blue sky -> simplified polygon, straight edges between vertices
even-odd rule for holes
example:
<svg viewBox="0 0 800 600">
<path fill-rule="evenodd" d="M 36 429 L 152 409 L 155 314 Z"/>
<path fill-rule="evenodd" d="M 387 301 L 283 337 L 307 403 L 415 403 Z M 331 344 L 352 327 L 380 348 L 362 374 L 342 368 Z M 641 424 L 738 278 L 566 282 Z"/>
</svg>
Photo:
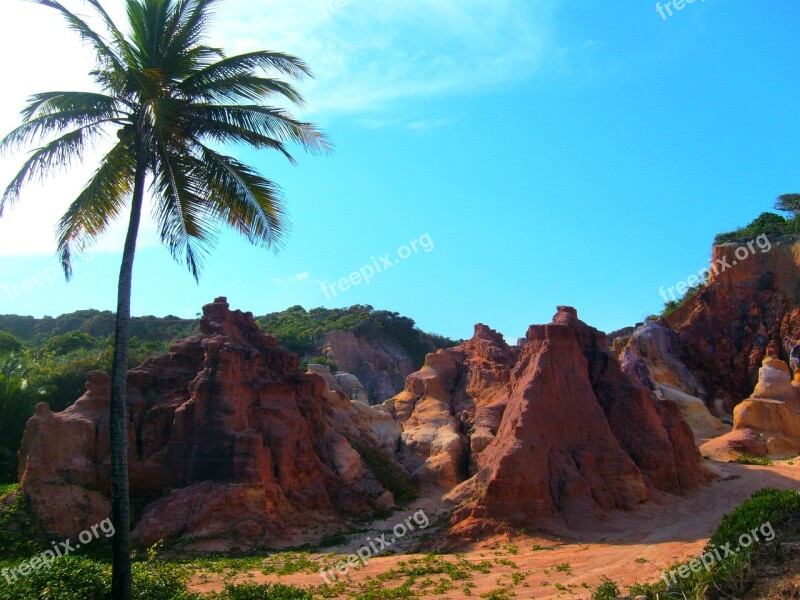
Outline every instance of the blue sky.
<svg viewBox="0 0 800 600">
<path fill-rule="evenodd" d="M 698 0 L 663 20 L 652 2 L 489 0 L 419 0 L 401 4 L 387 0 L 279 1 L 226 0 L 219 12 L 214 41 L 236 52 L 256 48 L 282 49 L 307 59 L 318 78 L 302 86 L 310 102 L 301 115 L 322 125 L 337 148 L 326 158 L 300 156 L 296 168 L 270 154 L 233 150 L 284 186 L 293 225 L 289 244 L 278 257 L 225 234 L 197 284 L 156 242 L 148 224 L 136 262 L 133 314 L 192 316 L 217 295 L 227 295 L 233 306 L 261 314 L 294 305 L 338 307 L 365 303 L 413 317 L 422 328 L 455 337 L 470 337 L 473 323 L 485 322 L 515 340 L 532 323 L 548 322 L 559 304 L 575 305 L 584 320 L 606 331 L 631 324 L 662 307 L 659 287 L 673 285 L 707 264 L 713 234 L 740 226 L 771 207 L 777 194 L 800 191 L 800 120 L 800 12 L 795 1 Z M 53 185 L 33 189 L 0 222 L 0 313 L 52 315 L 84 308 L 114 309 L 120 230 L 112 232 L 69 284 L 52 280 L 52 227 L 87 172 L 77 168 Z M 0 103 L 0 126 L 9 130 L 25 95 L 43 89 L 84 86 L 85 52 L 44 9 L 20 3 L 5 8 L 0 40 L 28 59 L 4 65 L 21 85 Z M 334 282 L 427 233 L 434 249 L 415 253 L 372 279 L 333 296 L 320 290 L 323 282 Z M 0 173 L 7 180 L 17 162 L 4 158 Z M 43 49 L 44 39 L 64 49 L 56 58 Z"/>
</svg>

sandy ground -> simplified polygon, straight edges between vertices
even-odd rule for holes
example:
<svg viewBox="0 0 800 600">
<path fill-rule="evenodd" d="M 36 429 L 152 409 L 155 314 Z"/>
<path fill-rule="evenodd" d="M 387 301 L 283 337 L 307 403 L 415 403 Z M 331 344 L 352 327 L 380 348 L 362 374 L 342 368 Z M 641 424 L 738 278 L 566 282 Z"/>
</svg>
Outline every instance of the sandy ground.
<svg viewBox="0 0 800 600">
<path fill-rule="evenodd" d="M 532 536 L 488 540 L 464 551 L 465 558 L 473 562 L 490 561 L 494 564 L 488 574 L 473 571 L 471 597 L 478 598 L 481 594 L 500 588 L 513 590 L 517 598 L 590 598 L 587 586 L 596 586 L 605 576 L 624 586 L 636 582 L 656 581 L 661 575 L 661 570 L 675 563 L 698 556 L 723 516 L 761 487 L 800 488 L 800 460 L 795 466 L 784 462 L 769 467 L 714 463 L 708 465 L 721 477 L 701 491 L 689 497 L 658 496 L 634 512 L 616 512 L 609 516 L 601 534 L 578 535 L 574 538 L 544 538 Z M 399 560 L 408 560 L 416 555 L 373 557 L 365 567 L 350 571 L 348 592 L 336 597 L 347 598 L 360 582 L 396 567 Z M 237 576 L 237 581 L 266 582 L 278 581 L 303 587 L 319 586 L 323 582 L 319 574 L 300 573 L 279 578 L 255 571 Z M 219 591 L 223 585 L 218 575 L 205 574 L 192 579 L 193 591 Z M 391 547 L 399 553 L 405 552 L 419 542 L 419 535 L 437 535 L 432 527 L 409 537 Z M 461 581 L 447 593 L 430 593 L 420 598 L 466 598 Z M 406 518 L 406 514 L 396 513 L 388 521 L 371 526 L 378 535 Z M 355 538 L 349 547 L 333 549 L 344 556 L 356 546 L 364 543 L 368 533 Z M 398 587 L 403 579 L 386 582 L 387 587 Z M 435 514 L 435 508 L 429 504 L 424 508 L 429 515 Z M 516 582 L 512 582 L 512 573 L 518 573 Z"/>
</svg>

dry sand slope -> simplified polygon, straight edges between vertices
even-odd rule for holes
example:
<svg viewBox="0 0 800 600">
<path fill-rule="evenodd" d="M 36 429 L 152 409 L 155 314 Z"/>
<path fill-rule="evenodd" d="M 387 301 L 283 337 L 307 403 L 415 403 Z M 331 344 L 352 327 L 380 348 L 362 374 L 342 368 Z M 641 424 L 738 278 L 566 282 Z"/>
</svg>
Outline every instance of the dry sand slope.
<svg viewBox="0 0 800 600">
<path fill-rule="evenodd" d="M 661 569 L 698 555 L 724 515 L 762 487 L 800 488 L 800 463 L 793 465 L 783 462 L 769 467 L 713 463 L 712 467 L 721 478 L 693 496 L 682 498 L 665 495 L 656 498 L 635 512 L 618 512 L 609 517 L 602 533 L 593 533 L 577 538 L 543 539 L 539 537 L 495 538 L 464 550 L 464 557 L 473 562 L 490 561 L 494 564 L 488 573 L 471 572 L 471 597 L 478 598 L 481 594 L 500 588 L 514 591 L 517 598 L 590 598 L 590 593 L 585 586 L 595 586 L 606 576 L 623 586 L 636 582 L 654 581 L 659 578 Z M 409 560 L 415 555 L 378 557 L 370 560 L 367 566 L 350 572 L 351 584 L 339 597 L 345 598 L 357 588 L 358 583 L 396 567 L 399 560 Z M 318 586 L 322 581 L 319 575 L 306 573 L 278 578 L 255 571 L 237 577 L 238 581 L 263 582 L 280 582 L 304 587 Z M 221 580 L 212 574 L 193 579 L 192 590 L 209 591 L 222 589 Z M 445 593 L 429 592 L 419 598 L 466 598 L 462 582 L 456 582 L 455 588 Z M 406 515 L 395 514 L 389 521 L 376 527 L 378 531 L 403 520 Z M 522 581 L 512 582 L 513 573 L 528 574 Z M 386 584 L 396 588 L 404 579 L 393 579 Z M 352 547 L 338 549 L 346 554 Z M 356 538 L 355 545 L 365 542 Z M 442 576 L 433 576 L 434 582 Z"/>
</svg>

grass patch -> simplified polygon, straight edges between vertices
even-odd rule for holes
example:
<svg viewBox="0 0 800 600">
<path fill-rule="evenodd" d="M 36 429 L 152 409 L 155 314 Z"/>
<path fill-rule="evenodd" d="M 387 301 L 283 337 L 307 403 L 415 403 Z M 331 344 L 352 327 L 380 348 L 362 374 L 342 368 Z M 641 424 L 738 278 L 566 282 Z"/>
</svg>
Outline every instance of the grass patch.
<svg viewBox="0 0 800 600">
<path fill-rule="evenodd" d="M 743 455 L 738 457 L 734 461 L 729 461 L 737 464 L 748 465 L 769 466 L 773 466 L 773 461 L 769 456 L 761 457 L 752 457 Z"/>
</svg>

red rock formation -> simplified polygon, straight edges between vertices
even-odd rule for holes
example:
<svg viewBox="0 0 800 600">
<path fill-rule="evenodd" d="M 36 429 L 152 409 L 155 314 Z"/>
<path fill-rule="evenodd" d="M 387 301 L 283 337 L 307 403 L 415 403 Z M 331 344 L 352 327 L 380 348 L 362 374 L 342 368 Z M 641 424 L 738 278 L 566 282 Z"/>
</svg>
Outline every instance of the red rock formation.
<svg viewBox="0 0 800 600">
<path fill-rule="evenodd" d="M 386 492 L 349 443 L 346 435 L 357 435 L 361 441 L 377 448 L 382 442 L 372 433 L 365 410 L 381 421 L 381 414 L 360 403 L 354 408 L 343 394 L 333 395 L 321 377 L 300 373 L 296 356 L 277 347 L 275 340 L 259 331 L 250 313 L 230 312 L 224 297 L 205 307 L 200 335 L 175 345 L 167 356 L 152 359 L 128 374 L 130 492 L 138 521 L 133 535 L 145 545 L 166 537 L 181 536 L 223 547 L 288 543 L 289 532 L 318 523 L 338 523 L 342 517 L 365 515 Z M 69 535 L 103 519 L 108 512 L 109 474 L 108 420 L 109 385 L 107 375 L 94 373 L 90 375 L 86 394 L 65 412 L 55 414 L 42 404 L 27 426 L 20 455 L 20 481 L 45 529 Z"/>
<path fill-rule="evenodd" d="M 613 508 L 631 508 L 648 498 L 648 488 L 677 493 L 690 489 L 707 480 L 692 434 L 674 403 L 655 400 L 648 390 L 626 374 L 608 350 L 605 335 L 579 321 L 575 309 L 562 306 L 551 325 L 531 327 L 522 354 L 507 345 L 499 334 L 482 325 L 476 326 L 475 336 L 459 347 L 429 355 L 424 369 L 408 377 L 405 391 L 382 406 L 395 416 L 402 428 L 403 459 L 421 483 L 442 492 L 463 480 L 446 498 L 461 505 L 453 517 L 456 531 L 471 533 L 494 522 L 542 526 L 561 524 L 577 525 L 585 518 L 597 518 Z"/>
<path fill-rule="evenodd" d="M 711 265 L 716 265 L 719 273 L 712 272 L 710 283 L 695 297 L 666 319 L 666 324 L 678 333 L 682 346 L 680 357 L 701 382 L 706 391 L 708 404 L 713 410 L 718 404 L 721 409 L 730 412 L 737 403 L 750 394 L 757 380 L 758 370 L 770 346 L 778 351 L 782 359 L 800 358 L 800 286 L 797 281 L 800 268 L 800 239 L 796 236 L 770 237 L 769 244 L 762 244 L 731 243 L 714 246 Z"/>
</svg>

